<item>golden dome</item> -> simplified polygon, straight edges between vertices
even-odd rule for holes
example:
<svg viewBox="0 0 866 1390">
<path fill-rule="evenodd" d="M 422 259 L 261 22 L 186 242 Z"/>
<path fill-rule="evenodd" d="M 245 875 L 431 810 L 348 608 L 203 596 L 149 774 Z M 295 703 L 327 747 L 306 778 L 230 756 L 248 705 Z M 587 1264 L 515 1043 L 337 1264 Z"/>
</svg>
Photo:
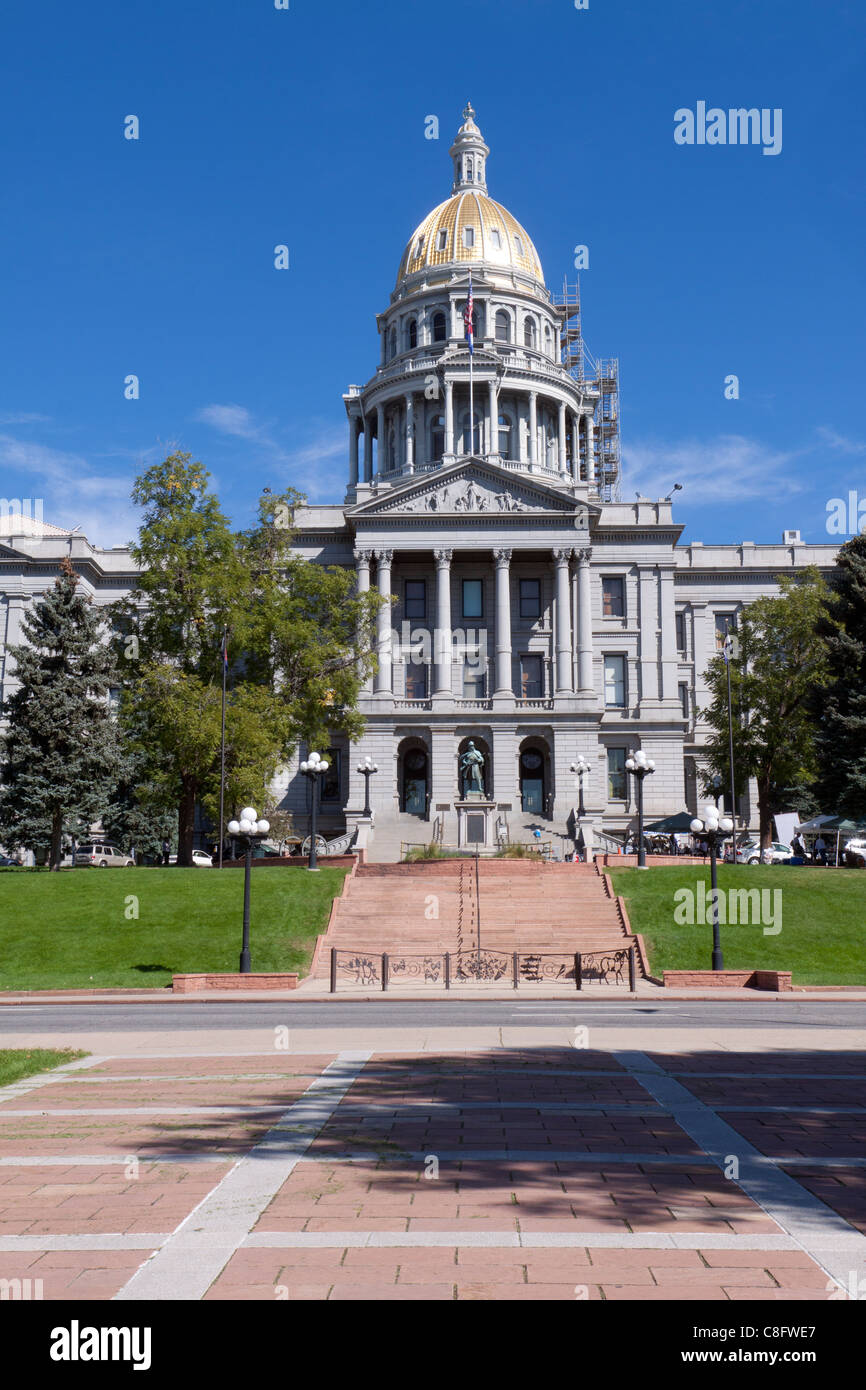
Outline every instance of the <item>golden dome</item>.
<svg viewBox="0 0 866 1390">
<path fill-rule="evenodd" d="M 519 222 L 501 205 L 480 191 L 464 190 L 454 194 L 434 209 L 416 229 L 405 250 L 397 277 L 397 284 L 406 276 L 427 269 L 454 263 L 470 265 L 484 262 L 492 267 L 518 271 L 531 275 L 543 285 L 543 271 L 533 242 Z"/>
</svg>

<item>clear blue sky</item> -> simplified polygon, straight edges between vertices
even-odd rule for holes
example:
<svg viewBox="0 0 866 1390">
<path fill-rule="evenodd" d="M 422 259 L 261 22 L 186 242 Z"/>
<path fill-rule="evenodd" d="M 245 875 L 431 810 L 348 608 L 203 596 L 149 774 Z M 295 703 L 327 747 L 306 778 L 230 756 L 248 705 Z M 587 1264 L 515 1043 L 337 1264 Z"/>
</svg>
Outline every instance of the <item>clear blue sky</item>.
<svg viewBox="0 0 866 1390">
<path fill-rule="evenodd" d="M 568 0 L 439 0 L 429 3 L 293 0 L 287 12 L 267 0 L 90 0 L 86 2 L 7 5 L 0 30 L 0 198 L 0 495 L 43 497 L 45 519 L 79 525 L 103 545 L 126 542 L 135 530 L 128 488 L 139 467 L 180 446 L 204 461 L 232 518 L 247 522 L 261 486 L 296 485 L 318 501 L 342 501 L 348 464 L 342 391 L 369 378 L 379 358 L 374 314 L 386 306 L 404 244 L 423 215 L 450 192 L 449 147 L 468 97 L 490 147 L 489 190 L 528 227 L 553 290 L 571 270 L 574 245 L 590 246 L 590 268 L 581 275 L 585 334 L 592 351 L 621 359 L 626 498 L 683 483 L 676 514 L 695 540 L 776 540 L 785 526 L 825 541 L 825 502 L 854 488 L 866 500 L 864 397 L 864 119 L 866 8 L 858 2 L 786 0 L 594 0 L 581 12 Z M 783 152 L 765 157 L 759 147 L 675 145 L 674 111 L 697 105 L 783 109 Z M 291 270 L 273 269 L 274 244 L 289 244 Z M 140 376 L 141 399 L 124 400 L 126 374 Z M 440 117 L 441 139 L 424 140 L 424 116 Z M 122 138 L 127 114 L 141 118 L 140 140 Z M 740 400 L 724 399 L 725 376 L 739 376 Z"/>
</svg>

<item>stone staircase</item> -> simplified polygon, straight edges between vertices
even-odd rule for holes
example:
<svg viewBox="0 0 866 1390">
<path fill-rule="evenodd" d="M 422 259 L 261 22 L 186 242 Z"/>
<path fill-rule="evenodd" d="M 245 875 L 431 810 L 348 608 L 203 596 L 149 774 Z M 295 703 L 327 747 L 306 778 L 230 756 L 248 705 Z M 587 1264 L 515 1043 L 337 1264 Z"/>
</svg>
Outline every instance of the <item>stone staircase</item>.
<svg viewBox="0 0 866 1390">
<path fill-rule="evenodd" d="M 591 865 L 465 859 L 401 864 L 368 864 L 359 867 L 336 904 L 327 935 L 321 940 L 313 971 L 314 979 L 328 977 L 331 948 L 360 953 L 420 955 L 476 949 L 479 917 L 482 948 L 492 951 L 572 955 L 576 952 L 609 952 L 635 944 L 627 933 L 615 897 L 608 895 L 608 881 Z"/>
</svg>

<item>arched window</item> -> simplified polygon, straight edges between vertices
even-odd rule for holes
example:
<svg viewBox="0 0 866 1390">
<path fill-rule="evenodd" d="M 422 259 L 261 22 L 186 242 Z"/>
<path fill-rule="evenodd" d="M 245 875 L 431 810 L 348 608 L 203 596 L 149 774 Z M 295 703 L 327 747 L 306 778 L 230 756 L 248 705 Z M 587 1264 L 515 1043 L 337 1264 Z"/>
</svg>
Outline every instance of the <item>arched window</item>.
<svg viewBox="0 0 866 1390">
<path fill-rule="evenodd" d="M 444 312 L 438 311 L 433 314 L 432 322 L 433 336 L 433 342 L 446 342 L 447 334 L 446 317 Z"/>
<path fill-rule="evenodd" d="M 394 418 L 392 417 L 388 427 L 387 442 L 387 465 L 389 470 L 394 470 L 397 466 L 397 452 L 396 431 Z"/>
<path fill-rule="evenodd" d="M 471 157 L 467 157 L 465 165 L 465 177 L 468 181 L 472 181 L 473 177 L 473 165 Z"/>
<path fill-rule="evenodd" d="M 439 415 L 433 418 L 431 429 L 431 450 L 430 455 L 432 462 L 441 459 L 445 451 L 445 419 L 444 415 Z"/>
<path fill-rule="evenodd" d="M 511 442 L 513 426 L 511 416 L 503 412 L 498 415 L 498 452 L 501 457 L 507 459 L 511 458 Z"/>
<path fill-rule="evenodd" d="M 397 341 L 396 330 L 393 326 L 389 331 L 388 338 L 388 357 L 393 358 L 397 352 Z"/>
<path fill-rule="evenodd" d="M 537 341 L 536 326 L 534 319 L 527 317 L 524 321 L 524 346 L 535 349 Z"/>
<path fill-rule="evenodd" d="M 506 342 L 510 341 L 510 316 L 506 310 L 497 310 L 495 318 L 495 336 L 496 340 Z"/>
<path fill-rule="evenodd" d="M 409 320 L 407 327 L 407 345 L 408 349 L 413 349 L 417 347 L 418 340 L 417 321 L 414 317 Z"/>
</svg>

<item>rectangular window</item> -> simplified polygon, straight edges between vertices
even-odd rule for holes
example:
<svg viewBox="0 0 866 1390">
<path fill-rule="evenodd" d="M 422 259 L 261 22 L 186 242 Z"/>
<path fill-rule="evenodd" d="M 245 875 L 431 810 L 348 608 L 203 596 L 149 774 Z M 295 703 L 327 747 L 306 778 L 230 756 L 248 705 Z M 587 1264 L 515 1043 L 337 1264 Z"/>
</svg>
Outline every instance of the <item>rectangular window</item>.
<svg viewBox="0 0 866 1390">
<path fill-rule="evenodd" d="M 465 248 L 469 249 L 474 247 L 475 241 L 475 232 L 474 228 L 470 226 L 463 227 L 463 244 Z"/>
<path fill-rule="evenodd" d="M 491 243 L 493 248 L 497 250 L 501 250 L 501 234 L 498 228 L 494 228 L 490 230 Z"/>
<path fill-rule="evenodd" d="M 464 660 L 462 686 L 464 699 L 475 700 L 483 700 L 485 696 L 484 672 L 479 668 L 479 662 L 477 658 Z"/>
<path fill-rule="evenodd" d="M 680 683 L 678 687 L 680 696 L 683 718 L 689 719 L 689 688 L 687 683 Z"/>
<path fill-rule="evenodd" d="M 715 613 L 716 651 L 721 652 L 724 645 L 725 637 L 728 632 L 732 633 L 736 633 L 736 615 L 732 612 L 726 613 Z"/>
<path fill-rule="evenodd" d="M 543 698 L 543 675 L 542 656 L 533 654 L 523 654 L 520 659 L 521 697 L 525 699 L 538 699 Z"/>
<path fill-rule="evenodd" d="M 415 661 L 409 661 L 406 666 L 405 691 L 405 698 L 412 700 L 418 699 L 422 700 L 427 698 L 427 664 Z"/>
<path fill-rule="evenodd" d="M 627 801 L 627 796 L 625 763 L 626 761 L 626 748 L 608 748 L 607 752 L 608 772 L 608 800 L 613 801 Z"/>
<path fill-rule="evenodd" d="M 407 619 L 419 619 L 423 620 L 426 616 L 426 584 L 424 580 L 406 580 L 404 594 L 404 614 Z"/>
<path fill-rule="evenodd" d="M 514 237 L 515 247 L 517 254 L 522 257 L 524 253 L 522 242 L 519 236 L 515 235 Z"/>
<path fill-rule="evenodd" d="M 437 250 L 441 252 L 447 250 L 448 230 L 440 230 L 437 237 Z"/>
<path fill-rule="evenodd" d="M 678 611 L 675 615 L 676 641 L 676 647 L 678 652 L 682 654 L 686 654 L 686 615 L 684 611 Z"/>
<path fill-rule="evenodd" d="M 539 579 L 521 579 L 519 583 L 520 607 L 520 618 L 525 621 L 535 621 L 541 617 L 541 584 Z"/>
<path fill-rule="evenodd" d="M 604 675 L 605 705 L 609 707 L 624 708 L 626 703 L 625 683 L 626 679 L 626 658 L 622 655 L 604 655 Z"/>
<path fill-rule="evenodd" d="M 327 748 L 325 756 L 329 763 L 329 768 L 322 777 L 321 784 L 321 800 L 323 802 L 340 802 L 341 768 L 341 751 L 333 748 Z"/>
<path fill-rule="evenodd" d="M 602 578 L 603 610 L 603 617 L 625 617 L 625 586 L 623 577 L 606 576 Z"/>
<path fill-rule="evenodd" d="M 483 602 L 482 581 L 478 579 L 463 579 L 462 584 L 462 617 L 470 619 L 480 619 L 483 615 L 482 606 Z"/>
</svg>

